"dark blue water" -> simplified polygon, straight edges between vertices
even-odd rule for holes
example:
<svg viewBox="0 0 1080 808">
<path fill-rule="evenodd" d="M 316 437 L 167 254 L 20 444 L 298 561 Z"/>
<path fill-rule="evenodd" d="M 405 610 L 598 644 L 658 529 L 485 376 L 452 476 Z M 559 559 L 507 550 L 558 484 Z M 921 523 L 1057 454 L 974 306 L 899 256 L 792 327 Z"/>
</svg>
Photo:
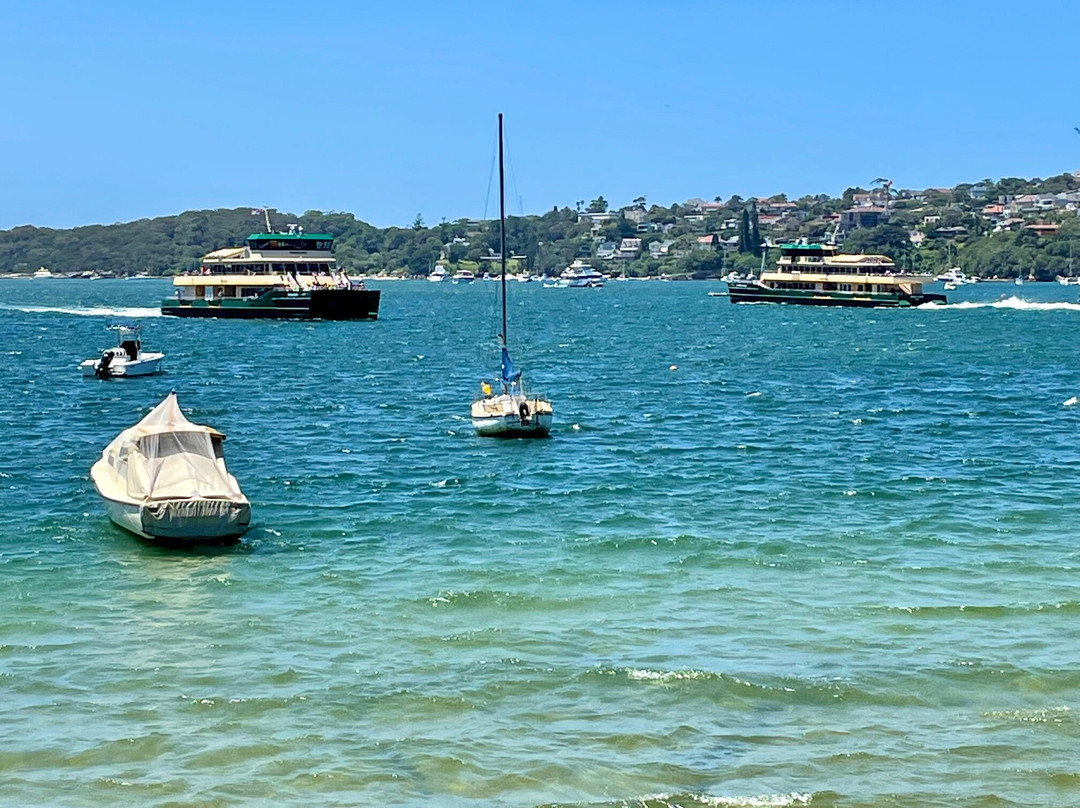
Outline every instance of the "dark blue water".
<svg viewBox="0 0 1080 808">
<path fill-rule="evenodd" d="M 495 286 L 384 282 L 381 320 L 349 323 L 195 322 L 154 316 L 168 285 L 160 281 L 0 280 L 0 633 L 0 803 L 14 805 L 627 806 L 826 805 L 1069 805 L 1077 796 L 1080 681 L 1080 404 L 1077 290 L 1045 285 L 982 284 L 952 292 L 953 305 L 902 312 L 731 305 L 704 283 L 612 283 L 599 290 L 512 285 L 510 339 L 515 362 L 556 407 L 552 440 L 505 442 L 474 437 L 466 415 L 480 380 L 497 371 Z M 145 545 L 108 523 L 87 474 L 103 447 L 174 388 L 189 418 L 225 431 L 228 464 L 253 504 L 253 528 L 236 548 L 171 553 Z M 166 352 L 164 376 L 116 381 L 80 378 L 76 365 L 110 344 L 109 323 L 141 320 L 146 348 Z"/>
</svg>

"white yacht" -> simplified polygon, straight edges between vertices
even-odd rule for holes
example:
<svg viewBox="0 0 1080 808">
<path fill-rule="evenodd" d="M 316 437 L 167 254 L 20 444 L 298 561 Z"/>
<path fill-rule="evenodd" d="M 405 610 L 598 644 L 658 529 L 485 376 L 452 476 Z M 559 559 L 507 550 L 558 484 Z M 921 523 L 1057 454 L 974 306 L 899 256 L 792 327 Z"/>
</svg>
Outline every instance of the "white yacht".
<svg viewBox="0 0 1080 808">
<path fill-rule="evenodd" d="M 452 283 L 471 283 L 477 278 L 471 270 L 460 270 L 452 276 Z"/>
<path fill-rule="evenodd" d="M 32 278 L 35 279 L 41 279 L 58 277 L 48 269 L 44 267 L 41 267 L 33 273 Z"/>
<path fill-rule="evenodd" d="M 448 275 L 446 268 L 438 263 L 427 277 L 428 282 L 441 282 L 447 279 Z"/>
<path fill-rule="evenodd" d="M 561 287 L 598 287 L 603 286 L 604 278 L 603 274 L 581 259 L 575 259 L 560 275 L 557 285 Z"/>
<path fill-rule="evenodd" d="M 933 280 L 960 285 L 972 282 L 959 267 L 951 267 L 944 272 L 936 276 Z"/>
</svg>

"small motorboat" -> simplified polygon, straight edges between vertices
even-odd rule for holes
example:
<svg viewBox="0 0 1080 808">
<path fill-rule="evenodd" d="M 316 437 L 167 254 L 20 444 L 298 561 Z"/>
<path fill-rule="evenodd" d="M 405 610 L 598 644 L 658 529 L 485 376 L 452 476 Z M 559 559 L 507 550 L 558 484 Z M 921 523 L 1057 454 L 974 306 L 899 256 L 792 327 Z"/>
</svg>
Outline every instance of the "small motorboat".
<svg viewBox="0 0 1080 808">
<path fill-rule="evenodd" d="M 169 545 L 220 544 L 237 540 L 247 529 L 250 522 L 250 505 L 234 478 L 226 469 L 222 451 L 223 434 L 209 427 L 190 422 L 179 409 L 175 393 L 171 393 L 134 426 L 122 431 L 104 450 L 100 458 L 90 469 L 91 478 L 107 509 L 109 518 L 117 525 L 143 538 Z"/>
<path fill-rule="evenodd" d="M 142 326 L 133 326 L 117 325 L 109 328 L 117 332 L 118 346 L 104 350 L 100 358 L 84 360 L 79 366 L 84 376 L 104 378 L 151 375 L 160 372 L 164 354 L 156 352 L 144 352 L 141 347 L 140 331 Z"/>
</svg>

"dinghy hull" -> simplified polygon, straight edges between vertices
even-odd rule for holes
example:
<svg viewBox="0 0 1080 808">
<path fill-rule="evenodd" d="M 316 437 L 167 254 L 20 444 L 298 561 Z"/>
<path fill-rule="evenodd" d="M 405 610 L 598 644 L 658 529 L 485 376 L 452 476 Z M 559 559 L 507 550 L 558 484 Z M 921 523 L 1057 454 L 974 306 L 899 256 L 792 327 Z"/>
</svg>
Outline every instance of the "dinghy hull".
<svg viewBox="0 0 1080 808">
<path fill-rule="evenodd" d="M 250 521 L 250 503 L 224 500 L 169 500 L 138 503 L 119 501 L 101 495 L 110 519 L 116 525 L 144 539 L 169 544 L 198 544 L 227 543 L 238 540 L 248 528 Z"/>
</svg>

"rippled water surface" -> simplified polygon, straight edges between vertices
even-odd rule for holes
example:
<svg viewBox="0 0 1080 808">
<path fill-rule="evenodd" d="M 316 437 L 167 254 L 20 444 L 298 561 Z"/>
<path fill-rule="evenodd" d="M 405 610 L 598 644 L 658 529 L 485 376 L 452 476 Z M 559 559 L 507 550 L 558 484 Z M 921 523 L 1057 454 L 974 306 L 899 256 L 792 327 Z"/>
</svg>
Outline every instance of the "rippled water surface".
<svg viewBox="0 0 1080 808">
<path fill-rule="evenodd" d="M 0 280 L 0 805 L 578 806 L 873 805 L 1072 805 L 1080 788 L 1080 457 L 1080 309 L 1074 288 L 983 284 L 958 290 L 947 307 L 875 312 L 730 304 L 705 283 L 612 283 L 599 290 L 512 286 L 511 341 L 515 361 L 556 406 L 552 440 L 504 442 L 475 438 L 465 416 L 480 379 L 495 372 L 495 284 L 384 283 L 381 320 L 349 323 L 195 322 L 155 316 L 167 282 Z M 161 551 L 110 525 L 87 474 L 106 443 L 173 389 L 190 418 L 227 432 L 226 460 L 253 504 L 253 527 L 237 547 L 190 552 Z M 75 366 L 110 343 L 109 322 L 140 319 L 147 348 L 166 352 L 166 374 L 149 379 L 83 380 Z"/>
</svg>

